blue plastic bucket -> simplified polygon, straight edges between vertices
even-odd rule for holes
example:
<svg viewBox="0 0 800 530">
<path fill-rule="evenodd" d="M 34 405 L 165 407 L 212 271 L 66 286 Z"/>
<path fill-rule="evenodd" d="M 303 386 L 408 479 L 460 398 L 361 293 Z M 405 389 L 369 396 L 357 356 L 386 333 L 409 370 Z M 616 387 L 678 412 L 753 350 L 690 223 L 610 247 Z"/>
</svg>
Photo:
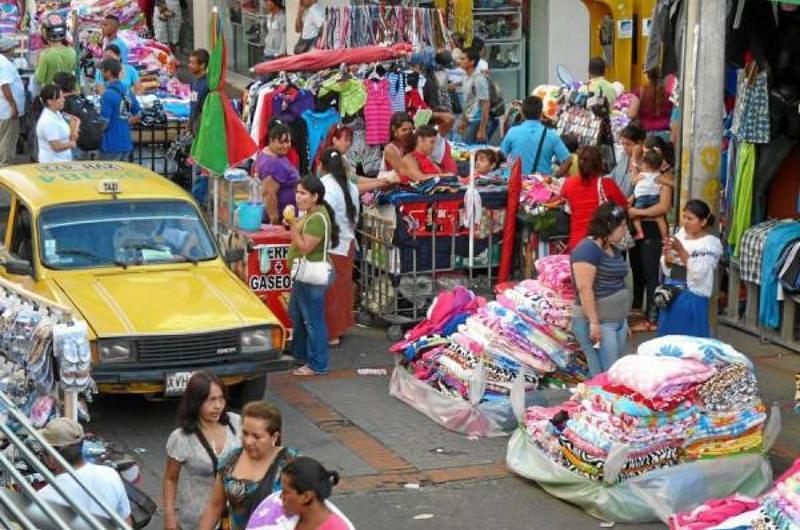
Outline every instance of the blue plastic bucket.
<svg viewBox="0 0 800 530">
<path fill-rule="evenodd" d="M 253 232 L 260 230 L 264 213 L 264 205 L 260 203 L 239 202 L 237 206 L 236 212 L 238 220 L 238 225 L 241 230 Z"/>
</svg>

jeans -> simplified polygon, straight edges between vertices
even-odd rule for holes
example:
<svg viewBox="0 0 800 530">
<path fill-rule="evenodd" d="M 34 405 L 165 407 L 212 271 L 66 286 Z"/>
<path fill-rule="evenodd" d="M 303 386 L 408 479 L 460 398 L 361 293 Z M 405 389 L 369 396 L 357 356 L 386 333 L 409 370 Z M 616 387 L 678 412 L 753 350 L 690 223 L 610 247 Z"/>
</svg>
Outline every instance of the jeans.
<svg viewBox="0 0 800 530">
<path fill-rule="evenodd" d="M 130 161 L 131 151 L 124 152 L 100 152 L 97 160 L 110 161 L 117 161 L 126 162 Z"/>
<path fill-rule="evenodd" d="M 590 333 L 590 326 L 587 318 L 573 317 L 572 322 L 572 328 L 580 347 L 585 351 L 591 377 L 607 371 L 615 361 L 623 355 L 628 335 L 628 320 L 601 322 L 601 337 L 599 348 L 594 348 Z"/>
<path fill-rule="evenodd" d="M 291 350 L 294 357 L 298 360 L 307 364 L 315 373 L 322 374 L 327 373 L 329 369 L 328 335 L 325 317 L 325 296 L 328 286 L 313 285 L 295 281 L 293 285 L 288 310 L 293 326 L 293 333 Z"/>
<path fill-rule="evenodd" d="M 208 200 L 208 177 L 200 173 L 200 166 L 194 165 L 192 168 L 192 185 L 191 194 L 201 208 L 205 208 Z"/>
<path fill-rule="evenodd" d="M 469 121 L 463 138 L 465 143 L 470 144 L 480 143 L 477 140 L 477 134 L 480 127 L 480 120 L 475 121 Z M 490 118 L 487 123 L 486 130 L 486 141 L 481 143 L 489 144 L 498 126 L 498 119 L 494 118 Z"/>
</svg>

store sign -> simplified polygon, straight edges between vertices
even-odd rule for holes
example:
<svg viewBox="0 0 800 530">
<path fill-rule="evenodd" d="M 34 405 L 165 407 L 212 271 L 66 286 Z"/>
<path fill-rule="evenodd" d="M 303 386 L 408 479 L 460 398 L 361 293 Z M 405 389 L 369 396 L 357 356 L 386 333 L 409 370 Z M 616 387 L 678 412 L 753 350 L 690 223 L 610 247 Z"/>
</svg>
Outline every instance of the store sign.
<svg viewBox="0 0 800 530">
<path fill-rule="evenodd" d="M 291 275 L 287 260 L 289 251 L 289 245 L 266 245 L 261 248 L 257 254 L 259 262 L 258 274 L 251 274 L 248 279 L 249 288 L 256 292 L 285 291 L 290 290 L 292 286 Z"/>
</svg>

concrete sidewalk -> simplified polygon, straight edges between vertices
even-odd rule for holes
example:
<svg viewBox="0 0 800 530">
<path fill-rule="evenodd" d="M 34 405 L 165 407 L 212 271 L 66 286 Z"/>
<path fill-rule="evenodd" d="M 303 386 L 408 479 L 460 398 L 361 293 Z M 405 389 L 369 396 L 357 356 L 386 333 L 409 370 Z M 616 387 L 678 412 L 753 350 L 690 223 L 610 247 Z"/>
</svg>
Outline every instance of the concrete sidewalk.
<svg viewBox="0 0 800 530">
<path fill-rule="evenodd" d="M 393 360 L 383 330 L 355 329 L 333 353 L 333 371 L 329 376 L 302 380 L 285 373 L 271 376 L 267 399 L 279 406 L 284 415 L 284 442 L 340 471 L 344 478 L 333 499 L 352 519 L 359 529 L 462 529 L 471 525 L 484 529 L 513 530 L 551 527 L 567 529 L 594 528 L 600 523 L 581 510 L 550 496 L 535 484 L 510 474 L 504 463 L 507 438 L 473 440 L 448 431 L 415 410 L 388 395 L 389 376 L 357 375 L 357 368 L 385 367 L 390 374 Z M 95 407 L 95 431 L 130 448 L 143 448 L 144 489 L 160 499 L 165 440 L 174 426 L 175 401 L 148 403 L 138 398 L 103 398 Z M 760 344 L 757 338 L 723 327 L 720 338 L 751 356 L 756 364 L 764 403 L 778 402 L 783 411 L 783 432 L 770 455 L 776 475 L 786 469 L 800 453 L 800 417 L 791 410 L 794 393 L 794 374 L 800 370 L 800 356 L 778 347 Z M 134 429 L 128 420 L 136 408 L 149 420 L 146 430 Z M 630 346 L 631 352 L 639 342 L 652 336 L 637 335 Z M 630 528 L 663 528 L 659 524 L 626 526 Z M 152 529 L 161 527 L 160 517 L 151 524 Z"/>
</svg>

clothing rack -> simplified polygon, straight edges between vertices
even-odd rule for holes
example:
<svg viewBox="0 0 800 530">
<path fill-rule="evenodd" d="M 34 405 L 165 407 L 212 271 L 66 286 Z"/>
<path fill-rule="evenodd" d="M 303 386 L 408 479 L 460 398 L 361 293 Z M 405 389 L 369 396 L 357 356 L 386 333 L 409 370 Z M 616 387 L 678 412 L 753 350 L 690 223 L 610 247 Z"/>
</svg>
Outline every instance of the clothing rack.
<svg viewBox="0 0 800 530">
<path fill-rule="evenodd" d="M 371 45 L 406 43 L 411 45 L 416 49 L 430 47 L 435 49 L 452 47 L 450 40 L 444 15 L 441 10 L 434 8 L 391 6 L 355 5 L 355 6 L 326 7 L 324 30 L 315 44 L 318 48 L 329 49 L 355 48 Z"/>
</svg>

